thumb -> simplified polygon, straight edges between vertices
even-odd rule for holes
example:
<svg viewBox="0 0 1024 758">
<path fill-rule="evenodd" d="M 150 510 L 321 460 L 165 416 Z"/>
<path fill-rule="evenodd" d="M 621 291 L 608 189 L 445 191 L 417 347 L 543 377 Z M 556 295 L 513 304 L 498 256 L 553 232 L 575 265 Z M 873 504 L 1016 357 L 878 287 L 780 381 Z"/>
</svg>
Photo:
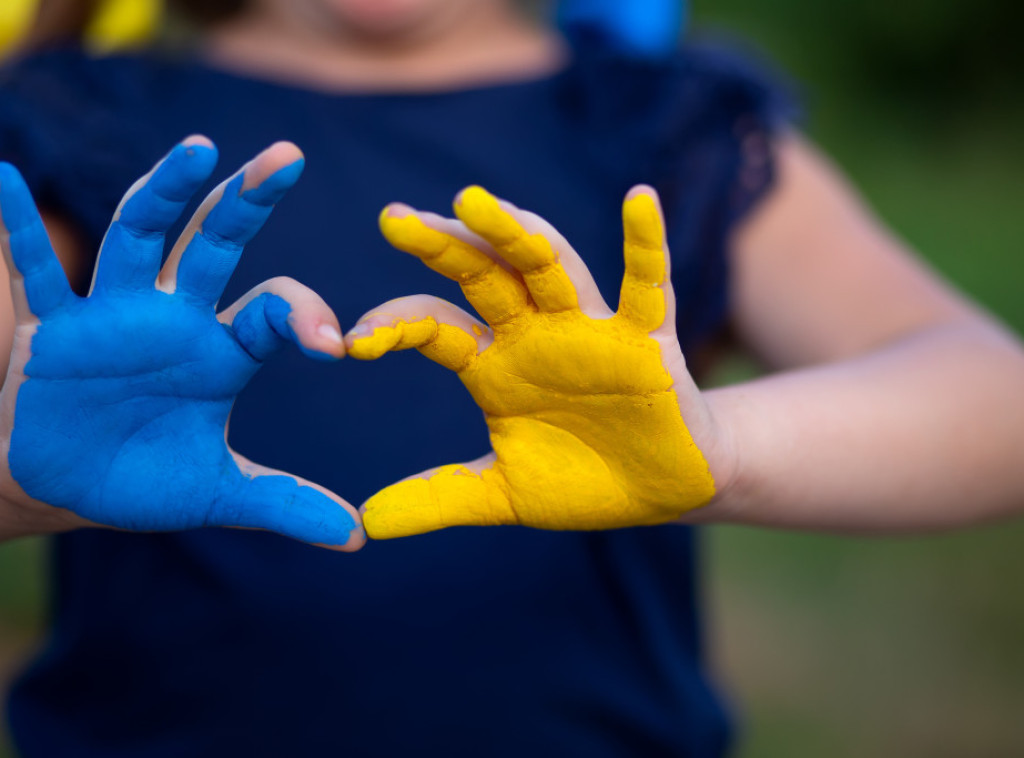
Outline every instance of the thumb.
<svg viewBox="0 0 1024 758">
<path fill-rule="evenodd" d="M 217 526 L 264 529 L 305 542 L 336 550 L 350 552 L 360 549 L 365 542 L 365 535 L 357 513 L 352 506 L 330 491 L 301 478 L 253 464 L 236 454 L 236 460 L 240 465 L 239 476 L 219 493 L 207 524 Z"/>
<path fill-rule="evenodd" d="M 367 534 L 374 539 L 385 539 L 420 534 L 453 526 L 519 524 L 519 519 L 509 499 L 504 476 L 495 468 L 481 468 L 488 463 L 492 463 L 495 457 L 491 454 L 471 463 L 449 465 L 430 470 L 382 489 L 365 502 L 362 511 Z"/>
</svg>

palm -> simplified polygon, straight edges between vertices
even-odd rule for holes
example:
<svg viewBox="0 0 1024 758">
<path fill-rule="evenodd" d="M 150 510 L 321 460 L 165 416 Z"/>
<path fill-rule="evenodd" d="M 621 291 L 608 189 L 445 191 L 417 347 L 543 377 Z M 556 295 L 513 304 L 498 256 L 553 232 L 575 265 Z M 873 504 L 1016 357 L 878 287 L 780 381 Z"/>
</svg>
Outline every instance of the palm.
<svg viewBox="0 0 1024 758">
<path fill-rule="evenodd" d="M 336 499 L 290 476 L 257 467 L 229 450 L 225 426 L 235 397 L 274 349 L 295 336 L 286 320 L 291 306 L 275 294 L 263 293 L 234 306 L 219 319 L 214 307 L 245 243 L 257 232 L 277 201 L 297 177 L 301 163 L 288 164 L 249 189 L 243 189 L 246 174 L 240 172 L 208 198 L 160 272 L 164 233 L 183 209 L 190 195 L 211 173 L 216 152 L 201 145 L 179 146 L 126 196 L 103 244 L 91 294 L 85 299 L 71 293 L 26 188 L 11 166 L 1 167 L 0 190 L 5 248 L 12 269 L 18 324 L 10 371 L 0 406 L 0 425 L 11 437 L 6 461 L 12 479 L 31 500 L 70 511 L 89 522 L 131 530 L 173 530 L 209 526 L 239 526 L 269 529 L 311 542 L 356 548 L 354 519 Z"/>
<path fill-rule="evenodd" d="M 31 341 L 32 356 L 25 370 L 27 378 L 19 389 L 11 451 L 11 472 L 25 490 L 41 501 L 72 510 L 88 520 L 129 529 L 162 530 L 204 526 L 213 519 L 219 489 L 241 476 L 224 442 L 224 430 L 233 399 L 259 366 L 209 310 L 154 289 L 126 296 L 98 294 L 42 321 Z M 225 471 L 232 473 L 228 482 L 221 482 Z M 125 349 L 142 345 L 144 350 Z"/>
<path fill-rule="evenodd" d="M 619 311 L 613 315 L 602 302 L 592 304 L 602 317 L 586 314 L 579 305 L 577 289 L 545 237 L 528 233 L 483 190 L 468 190 L 456 210 L 465 225 L 482 237 L 520 273 L 519 277 L 457 238 L 444 239 L 413 217 L 384 218 L 384 232 L 394 244 L 421 257 L 433 268 L 460 281 L 468 298 L 493 328 L 493 341 L 477 354 L 477 342 L 464 331 L 431 318 L 385 326 L 351 347 L 355 357 L 374 357 L 387 349 L 414 346 L 456 371 L 485 415 L 494 452 L 481 470 L 455 465 L 389 487 L 368 500 L 364 517 L 370 536 L 390 537 L 458 524 L 520 524 L 552 529 L 596 529 L 665 522 L 708 501 L 715 492 L 707 464 L 683 421 L 677 389 L 682 382 L 690 400 L 696 392 L 684 370 L 674 378 L 665 365 L 683 365 L 676 340 L 651 334 L 666 322 L 666 276 L 660 219 L 653 204 L 627 225 L 627 272 Z"/>
<path fill-rule="evenodd" d="M 658 496 L 631 480 L 630 466 L 643 459 L 648 479 L 663 482 L 688 463 L 680 453 L 693 445 L 680 417 L 672 380 L 663 367 L 657 343 L 651 338 L 634 333 L 621 319 L 594 320 L 578 311 L 553 317 L 542 313 L 533 314 L 512 341 L 496 333 L 494 343 L 480 355 L 476 364 L 459 375 L 485 414 L 496 456 L 495 471 L 503 475 L 510 491 L 510 504 L 520 522 L 564 529 L 610 528 L 625 523 L 654 523 L 674 517 L 678 512 L 660 507 Z"/>
</svg>

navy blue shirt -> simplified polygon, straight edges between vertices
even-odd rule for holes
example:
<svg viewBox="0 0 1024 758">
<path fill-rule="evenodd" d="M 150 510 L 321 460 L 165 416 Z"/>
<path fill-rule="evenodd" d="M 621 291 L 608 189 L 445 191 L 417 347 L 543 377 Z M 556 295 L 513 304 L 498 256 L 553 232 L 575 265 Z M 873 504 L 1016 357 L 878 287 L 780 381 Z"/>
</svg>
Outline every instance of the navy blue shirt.
<svg viewBox="0 0 1024 758">
<path fill-rule="evenodd" d="M 590 533 L 547 532 L 517 527 L 461 528 L 370 545 L 355 555 L 324 551 L 266 533 L 224 530 L 149 535 L 86 529 L 56 538 L 52 629 L 39 656 L 15 685 L 8 707 L 12 730 L 22 756 L 353 756 L 442 755 L 720 756 L 728 746 L 728 720 L 705 675 L 701 654 L 693 529 L 667 526 Z M 292 139 L 308 157 L 305 174 L 243 256 L 222 303 L 226 304 L 270 276 L 289 275 L 319 291 L 347 328 L 365 311 L 392 297 L 429 292 L 466 305 L 455 285 L 385 244 L 376 228 L 377 212 L 391 200 L 446 214 L 457 190 L 474 182 L 548 219 L 577 247 L 613 308 L 622 274 L 620 204 L 626 189 L 640 181 L 655 184 L 665 200 L 682 348 L 691 353 L 721 330 L 727 307 L 727 255 L 730 230 L 771 184 L 768 135 L 779 109 L 773 92 L 742 66 L 717 53 L 690 50 L 662 63 L 625 61 L 583 42 L 566 70 L 542 79 L 428 94 L 335 94 L 257 80 L 155 55 L 91 59 L 74 50 L 43 54 L 10 67 L 0 78 L 0 156 L 21 168 L 41 205 L 65 215 L 94 250 L 122 193 L 174 143 L 189 133 L 206 133 L 221 148 L 221 178 L 275 139 Z M 231 421 L 230 444 L 252 460 L 311 478 L 357 504 L 386 484 L 430 466 L 476 458 L 489 448 L 481 415 L 454 375 L 410 350 L 370 363 L 315 364 L 294 352 L 270 360 L 239 398 Z"/>
</svg>

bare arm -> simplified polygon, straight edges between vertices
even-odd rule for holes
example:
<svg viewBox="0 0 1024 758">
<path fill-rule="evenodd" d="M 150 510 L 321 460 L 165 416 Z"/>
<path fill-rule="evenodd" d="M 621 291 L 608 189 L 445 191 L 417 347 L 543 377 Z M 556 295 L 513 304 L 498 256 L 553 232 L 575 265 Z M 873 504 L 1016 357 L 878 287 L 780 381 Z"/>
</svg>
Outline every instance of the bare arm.
<svg viewBox="0 0 1024 758">
<path fill-rule="evenodd" d="M 734 315 L 741 337 L 779 373 L 768 378 L 702 393 L 689 375 L 676 334 L 668 252 L 656 194 L 651 187 L 633 187 L 623 205 L 625 273 L 617 312 L 610 311 L 576 251 L 544 220 L 473 187 L 456 196 L 453 220 L 395 204 L 382 215 L 382 229 L 390 242 L 458 283 L 483 321 L 439 299 L 415 295 L 385 303 L 364 316 L 346 338 L 351 356 L 369 359 L 411 347 L 456 372 L 485 413 L 493 451 L 476 460 L 428 470 L 384 489 L 364 504 L 367 529 L 374 538 L 398 537 L 456 525 L 513 523 L 551 529 L 597 529 L 669 522 L 727 522 L 842 531 L 925 530 L 962 525 L 1007 514 L 1024 504 L 1024 469 L 1016 459 L 1024 444 L 1024 353 L 1012 336 L 933 275 L 876 222 L 833 170 L 796 136 L 781 141 L 779 185 L 739 234 L 733 270 Z"/>
<path fill-rule="evenodd" d="M 1024 472 L 1019 453 L 1024 447 L 1024 353 L 1013 336 L 942 282 L 881 227 L 827 162 L 795 136 L 781 141 L 779 187 L 739 234 L 734 265 L 734 316 L 743 340 L 779 373 L 763 379 L 704 393 L 733 460 L 717 478 L 725 485 L 712 505 L 690 518 L 812 529 L 867 531 L 922 530 L 962 525 L 1010 514 L 1024 505 Z"/>
</svg>

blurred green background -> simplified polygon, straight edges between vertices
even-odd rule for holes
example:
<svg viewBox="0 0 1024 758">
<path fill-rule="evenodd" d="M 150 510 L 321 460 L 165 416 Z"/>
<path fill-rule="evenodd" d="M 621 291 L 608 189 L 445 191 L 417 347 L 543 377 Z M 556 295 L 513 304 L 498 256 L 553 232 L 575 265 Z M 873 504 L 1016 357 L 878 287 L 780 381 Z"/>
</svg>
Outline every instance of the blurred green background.
<svg viewBox="0 0 1024 758">
<path fill-rule="evenodd" d="M 725 527 L 707 530 L 709 640 L 715 668 L 741 715 L 740 758 L 891 756 L 918 758 L 1024 757 L 1024 525 L 1019 522 L 955 534 L 913 539 L 854 539 Z M 844 169 L 884 219 L 950 279 L 1021 333 L 1024 329 L 1024 247 L 1020 236 L 1024 194 L 1024 62 L 1019 36 L 1024 24 L 1024 6 L 995 0 L 819 3 L 811 0 L 697 0 L 695 10 L 698 27 L 740 35 L 765 53 L 798 82 L 806 109 L 806 129 Z M 742 376 L 750 367 L 737 359 L 723 369 L 720 382 Z"/>
<path fill-rule="evenodd" d="M 741 717 L 739 758 L 882 756 L 919 757 L 1024 757 L 1024 522 L 941 536 L 909 539 L 851 539 L 723 527 L 706 530 L 708 638 L 716 673 Z M 727 32 L 753 43 L 799 83 L 807 113 L 806 130 L 835 158 L 887 222 L 945 274 L 1021 333 L 1024 329 L 1024 249 L 1020 241 L 1024 122 L 1024 62 L 1018 37 L 1024 25 L 1024 6 L 995 0 L 906 0 L 902 3 L 823 3 L 812 0 L 696 0 L 694 26 L 701 31 Z M 24 540 L 0 546 L 0 685 L 18 668 L 44 633 L 44 541 Z M 739 356 L 723 368 L 717 381 L 735 380 L 752 370 Z"/>
</svg>

